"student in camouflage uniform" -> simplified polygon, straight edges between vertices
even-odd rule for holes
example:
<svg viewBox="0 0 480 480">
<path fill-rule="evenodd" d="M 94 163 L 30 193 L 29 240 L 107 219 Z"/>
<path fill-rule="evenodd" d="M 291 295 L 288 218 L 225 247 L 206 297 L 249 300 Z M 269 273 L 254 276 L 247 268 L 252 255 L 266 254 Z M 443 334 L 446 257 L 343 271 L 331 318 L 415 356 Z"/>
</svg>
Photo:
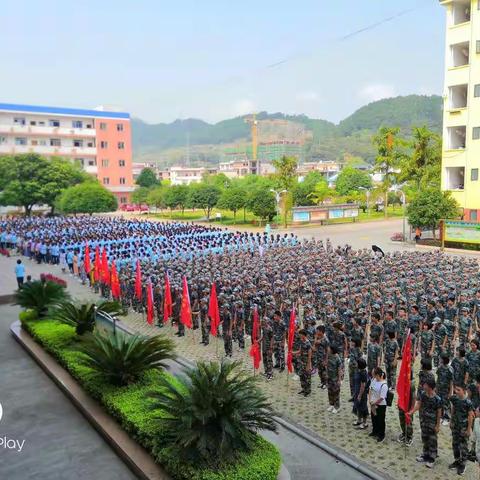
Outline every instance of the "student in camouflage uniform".
<svg viewBox="0 0 480 480">
<path fill-rule="evenodd" d="M 434 333 L 431 331 L 432 325 L 428 322 L 423 322 L 422 327 L 422 331 L 420 335 L 420 341 L 419 343 L 421 359 L 433 359 L 433 354 L 435 343 Z"/>
<path fill-rule="evenodd" d="M 210 330 L 210 320 L 208 314 L 208 300 L 205 296 L 200 303 L 200 312 L 201 334 L 202 338 L 201 343 L 206 346 L 209 344 Z"/>
<path fill-rule="evenodd" d="M 402 306 L 397 309 L 397 318 L 396 320 L 398 331 L 399 357 L 401 358 L 402 353 L 403 349 L 403 345 L 406 338 L 407 324 L 408 324 L 407 311 L 406 307 Z"/>
<path fill-rule="evenodd" d="M 387 331 L 387 338 L 385 342 L 385 360 L 386 378 L 389 389 L 395 389 L 396 385 L 396 373 L 397 367 L 398 349 L 399 351 L 398 343 L 395 337 L 395 332 L 391 331 Z"/>
<path fill-rule="evenodd" d="M 438 434 L 440 427 L 440 421 L 442 413 L 442 402 L 440 398 L 435 392 L 436 383 L 433 378 L 427 378 L 423 385 L 423 390 L 416 402 L 415 406 L 410 413 L 412 414 L 419 411 L 422 443 L 423 443 L 423 450 L 422 454 L 416 458 L 417 462 L 424 463 L 427 468 L 433 468 L 434 462 L 438 455 Z"/>
<path fill-rule="evenodd" d="M 454 306 L 455 298 L 449 297 L 447 301 L 447 306 L 445 307 L 445 311 L 444 324 L 447 331 L 447 341 L 445 347 L 446 352 L 451 359 L 454 355 L 455 351 L 455 339 L 457 335 L 457 325 L 458 309 Z"/>
<path fill-rule="evenodd" d="M 240 349 L 244 350 L 245 346 L 245 313 L 242 305 L 243 305 L 241 301 L 236 303 L 234 313 L 234 321 L 235 337 L 238 343 Z"/>
<path fill-rule="evenodd" d="M 417 401 L 419 399 L 422 392 L 424 383 L 429 379 L 436 380 L 432 371 L 432 359 L 426 358 L 420 361 L 421 368 L 418 375 L 418 385 L 416 397 Z"/>
<path fill-rule="evenodd" d="M 311 381 L 312 359 L 312 346 L 310 340 L 309 342 L 307 331 L 303 329 L 299 331 L 300 339 L 300 347 L 297 353 L 299 357 L 300 363 L 299 373 L 301 386 L 301 390 L 297 393 L 306 397 L 310 395 L 311 391 Z"/>
<path fill-rule="evenodd" d="M 268 381 L 269 380 L 273 379 L 273 328 L 270 320 L 265 316 L 262 321 L 262 332 L 261 337 L 259 340 L 262 346 L 262 357 L 264 368 L 264 373 Z"/>
<path fill-rule="evenodd" d="M 273 347 L 275 362 L 274 368 L 279 369 L 282 373 L 285 369 L 285 349 L 286 333 L 287 329 L 282 319 L 280 311 L 275 311 L 273 319 Z"/>
<path fill-rule="evenodd" d="M 465 306 L 461 308 L 461 313 L 458 319 L 458 335 L 460 347 L 461 346 L 465 348 L 472 335 L 472 320 L 470 316 L 469 308 Z"/>
<path fill-rule="evenodd" d="M 373 369 L 379 367 L 381 360 L 382 354 L 382 350 L 378 342 L 378 337 L 375 335 L 370 335 L 370 342 L 367 348 L 367 368 L 370 379 L 373 374 Z"/>
<path fill-rule="evenodd" d="M 352 402 L 354 401 L 354 391 L 355 387 L 354 382 L 354 377 L 358 369 L 358 360 L 362 357 L 361 344 L 360 340 L 352 340 L 350 343 L 349 360 L 348 364 L 349 374 L 349 379 L 350 391 L 351 397 L 349 401 Z"/>
<path fill-rule="evenodd" d="M 449 399 L 453 392 L 453 370 L 450 364 L 450 358 L 445 352 L 441 357 L 441 362 L 436 371 L 437 377 L 437 392 L 442 402 L 443 413 L 442 418 L 442 425 L 448 425 L 450 417 Z"/>
<path fill-rule="evenodd" d="M 333 324 L 333 328 L 331 333 L 328 337 L 331 345 L 335 346 L 342 360 L 343 361 L 348 350 L 348 345 L 347 338 L 343 330 L 343 326 L 341 322 L 338 321 Z"/>
<path fill-rule="evenodd" d="M 469 364 L 465 357 L 466 357 L 466 352 L 464 347 L 460 346 L 457 350 L 457 356 L 452 360 L 451 364 L 453 371 L 453 380 L 454 384 L 467 384 L 468 380 Z"/>
<path fill-rule="evenodd" d="M 325 334 L 325 325 L 321 325 L 316 327 L 316 331 L 313 349 L 314 349 L 314 364 L 317 369 L 318 375 L 320 379 L 320 383 L 319 388 L 324 389 L 327 387 L 327 363 L 328 349 L 329 343 L 327 338 Z"/>
<path fill-rule="evenodd" d="M 233 347 L 232 332 L 233 324 L 231 315 L 230 310 L 230 305 L 226 303 L 222 305 L 220 318 L 222 326 L 222 331 L 224 343 L 225 356 L 232 357 L 233 351 Z"/>
<path fill-rule="evenodd" d="M 480 359 L 479 342 L 476 338 L 470 341 L 470 351 L 466 355 L 466 359 L 468 362 L 468 374 L 469 382 L 474 382 L 477 377 L 480 373 Z"/>
<path fill-rule="evenodd" d="M 329 403 L 328 412 L 337 413 L 340 407 L 340 389 L 343 376 L 343 362 L 338 353 L 337 347 L 330 344 L 327 362 L 327 383 Z"/>
<path fill-rule="evenodd" d="M 407 424 L 406 419 L 405 413 L 402 409 L 398 408 L 399 416 L 399 421 L 402 432 L 399 435 L 397 439 L 398 442 L 407 446 L 411 446 L 413 442 L 413 432 L 414 416 L 412 415 L 410 419 L 410 423 Z M 409 409 L 413 408 L 415 404 L 415 385 L 413 373 L 413 369 L 412 369 L 410 389 Z"/>
<path fill-rule="evenodd" d="M 450 396 L 451 412 L 451 423 L 450 425 L 452 433 L 452 447 L 455 459 L 453 463 L 449 465 L 449 469 L 456 470 L 458 475 L 463 475 L 465 471 L 466 465 L 468 458 L 468 439 L 471 435 L 473 422 L 474 413 L 472 403 L 467 397 L 465 385 L 461 384 L 456 384 L 454 388 L 454 395 Z"/>
<path fill-rule="evenodd" d="M 440 357 L 446 350 L 448 339 L 446 326 L 444 325 L 442 321 L 439 317 L 435 317 L 433 321 L 433 330 L 435 346 L 434 357 L 434 366 L 438 368 L 440 361 Z"/>
<path fill-rule="evenodd" d="M 382 345 L 384 338 L 384 329 L 380 321 L 381 319 L 380 313 L 376 312 L 373 312 L 372 315 L 371 319 L 372 321 L 369 329 L 370 337 L 375 336 L 378 340 L 379 345 Z"/>
</svg>

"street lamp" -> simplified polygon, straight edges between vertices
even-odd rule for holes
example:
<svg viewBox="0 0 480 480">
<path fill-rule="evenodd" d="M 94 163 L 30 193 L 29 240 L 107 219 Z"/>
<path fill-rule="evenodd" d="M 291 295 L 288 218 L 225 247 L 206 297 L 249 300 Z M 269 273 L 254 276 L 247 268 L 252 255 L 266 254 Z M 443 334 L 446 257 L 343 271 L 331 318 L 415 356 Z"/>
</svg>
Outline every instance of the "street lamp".
<svg viewBox="0 0 480 480">
<path fill-rule="evenodd" d="M 280 209 L 280 204 L 281 196 L 283 193 L 287 193 L 287 191 L 288 190 L 284 189 L 280 191 L 277 191 L 273 189 L 270 189 L 270 192 L 275 193 L 276 205 L 277 216 L 281 218 Z"/>
</svg>

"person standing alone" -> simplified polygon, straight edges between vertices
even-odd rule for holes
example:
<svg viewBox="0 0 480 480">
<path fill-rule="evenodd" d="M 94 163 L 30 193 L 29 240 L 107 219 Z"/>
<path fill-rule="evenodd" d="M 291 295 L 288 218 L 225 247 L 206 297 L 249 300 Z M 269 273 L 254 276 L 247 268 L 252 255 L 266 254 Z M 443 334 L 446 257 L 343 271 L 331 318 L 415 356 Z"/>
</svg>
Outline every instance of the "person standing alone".
<svg viewBox="0 0 480 480">
<path fill-rule="evenodd" d="M 24 282 L 25 274 L 25 268 L 21 260 L 19 258 L 16 263 L 15 269 L 15 273 L 17 282 L 18 288 L 21 288 Z"/>
</svg>

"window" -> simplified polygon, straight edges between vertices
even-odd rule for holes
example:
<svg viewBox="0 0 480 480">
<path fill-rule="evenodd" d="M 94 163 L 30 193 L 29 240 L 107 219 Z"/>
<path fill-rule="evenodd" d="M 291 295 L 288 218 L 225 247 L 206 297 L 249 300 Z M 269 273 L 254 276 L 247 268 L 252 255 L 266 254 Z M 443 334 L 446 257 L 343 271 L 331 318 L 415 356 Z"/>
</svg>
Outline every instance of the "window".
<svg viewBox="0 0 480 480">
<path fill-rule="evenodd" d="M 4 144 L 7 143 L 7 138 L 3 136 L 0 136 L 0 144 Z"/>
<path fill-rule="evenodd" d="M 92 142 L 88 142 L 87 145 L 87 147 L 92 148 L 94 147 L 94 143 Z"/>
<path fill-rule="evenodd" d="M 24 126 L 26 122 L 24 117 L 15 117 L 14 120 L 14 124 L 19 125 L 20 125 Z"/>
<path fill-rule="evenodd" d="M 124 128 L 123 124 L 119 123 L 116 125 L 117 131 L 121 132 L 125 129 Z"/>
<path fill-rule="evenodd" d="M 38 141 L 36 140 L 31 140 L 31 144 L 32 146 L 36 146 L 38 145 Z"/>
<path fill-rule="evenodd" d="M 60 127 L 60 121 L 58 120 L 50 119 L 49 122 L 49 126 L 54 127 Z"/>
<path fill-rule="evenodd" d="M 45 146 L 47 145 L 47 141 L 44 139 L 40 139 L 38 142 L 39 145 L 41 146 Z"/>
<path fill-rule="evenodd" d="M 16 137 L 15 140 L 15 145 L 21 145 L 19 146 L 27 145 L 27 141 L 26 137 Z"/>
<path fill-rule="evenodd" d="M 104 149 L 108 148 L 108 142 L 106 141 L 101 141 L 100 144 L 100 148 Z"/>
<path fill-rule="evenodd" d="M 108 167 L 109 165 L 109 160 L 107 159 L 102 159 L 101 163 L 102 167 Z"/>
<path fill-rule="evenodd" d="M 86 128 L 89 129 L 93 128 L 91 124 L 86 124 Z"/>
<path fill-rule="evenodd" d="M 50 146 L 59 147 L 61 146 L 61 140 L 59 139 L 50 139 Z"/>
<path fill-rule="evenodd" d="M 127 202 L 127 198 L 123 196 L 121 197 L 120 198 L 120 203 L 122 204 L 126 204 Z"/>
<path fill-rule="evenodd" d="M 96 161 L 95 159 L 92 159 L 88 160 L 88 166 L 96 166 Z"/>
<path fill-rule="evenodd" d="M 118 149 L 124 149 L 125 147 L 125 146 L 124 142 L 118 142 Z"/>
<path fill-rule="evenodd" d="M 73 122 L 72 120 L 72 127 L 75 128 L 83 128 L 83 122 L 78 120 L 74 120 Z"/>
<path fill-rule="evenodd" d="M 480 52 L 480 42 L 478 39 L 476 42 L 476 53 L 479 54 Z"/>
<path fill-rule="evenodd" d="M 103 184 L 105 185 L 109 185 L 109 177 L 103 177 Z"/>
<path fill-rule="evenodd" d="M 474 86 L 474 97 L 480 97 L 480 84 L 478 84 Z"/>
<path fill-rule="evenodd" d="M 477 140 L 480 139 L 480 127 L 473 127 L 472 134 L 473 140 Z"/>
<path fill-rule="evenodd" d="M 106 130 L 107 128 L 107 124 L 104 122 L 100 122 L 100 130 Z"/>
<path fill-rule="evenodd" d="M 39 126 L 45 126 L 45 121 L 40 121 L 38 122 Z"/>
<path fill-rule="evenodd" d="M 83 167 L 85 163 L 85 160 L 82 158 L 75 158 L 75 162 L 76 162 L 82 166 Z"/>
<path fill-rule="evenodd" d="M 476 222 L 477 220 L 477 210 L 470 210 L 470 221 L 472 221 Z"/>
<path fill-rule="evenodd" d="M 471 169 L 471 181 L 478 181 L 478 179 L 479 169 L 477 168 L 473 168 L 475 169 Z"/>
<path fill-rule="evenodd" d="M 36 121 L 30 121 L 30 125 L 33 126 L 37 125 L 36 124 Z"/>
<path fill-rule="evenodd" d="M 125 167 L 125 160 L 121 159 L 119 161 L 119 167 Z"/>
<path fill-rule="evenodd" d="M 119 182 L 121 185 L 125 185 L 126 181 L 125 177 L 121 177 L 119 178 Z"/>
<path fill-rule="evenodd" d="M 83 147 L 83 140 L 79 139 L 74 139 L 73 142 L 74 147 Z"/>
</svg>

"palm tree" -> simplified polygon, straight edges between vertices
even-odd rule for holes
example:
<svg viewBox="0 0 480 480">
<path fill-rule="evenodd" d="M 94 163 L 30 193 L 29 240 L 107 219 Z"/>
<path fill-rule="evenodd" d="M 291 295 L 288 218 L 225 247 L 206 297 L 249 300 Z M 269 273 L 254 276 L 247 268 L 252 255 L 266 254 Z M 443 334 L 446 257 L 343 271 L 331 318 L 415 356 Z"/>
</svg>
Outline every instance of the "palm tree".
<svg viewBox="0 0 480 480">
<path fill-rule="evenodd" d="M 225 461 L 231 460 L 241 451 L 252 448 L 257 432 L 262 429 L 276 431 L 273 409 L 264 393 L 258 387 L 256 378 L 245 373 L 239 367 L 239 362 L 224 362 L 220 364 L 215 362 L 207 363 L 199 362 L 196 367 L 186 371 L 186 377 L 180 377 L 174 385 L 165 378 L 161 380 L 162 389 L 151 393 L 153 399 L 152 408 L 159 410 L 158 420 L 166 430 L 166 435 L 176 452 L 184 461 L 203 465 L 216 466 Z"/>
<path fill-rule="evenodd" d="M 93 376 L 101 376 L 111 383 L 118 386 L 127 385 L 136 381 L 146 372 L 153 369 L 162 369 L 166 367 L 165 360 L 175 358 L 174 347 L 172 340 L 160 335 L 153 337 L 134 336 L 117 332 L 116 334 L 103 334 L 96 332 L 83 348 L 85 355 L 83 362 L 94 371 Z"/>
<path fill-rule="evenodd" d="M 121 306 L 118 302 L 112 302 L 107 301 L 97 304 L 99 305 L 88 303 L 78 306 L 70 302 L 62 303 L 54 314 L 55 319 L 61 322 L 75 327 L 77 335 L 82 335 L 87 332 L 93 332 L 96 324 L 96 313 L 101 312 L 109 314 L 113 316 L 118 316 L 123 314 L 123 310 Z"/>
<path fill-rule="evenodd" d="M 36 311 L 39 318 L 45 317 L 50 309 L 68 300 L 71 297 L 64 287 L 54 282 L 48 281 L 33 281 L 23 285 L 23 286 L 15 292 L 15 305 L 18 305 L 25 309 L 30 309 Z"/>
<path fill-rule="evenodd" d="M 330 199 L 336 196 L 336 191 L 328 187 L 328 183 L 323 179 L 316 184 L 314 190 L 306 196 L 310 199 L 316 204 L 324 204 L 325 200 Z"/>
</svg>

